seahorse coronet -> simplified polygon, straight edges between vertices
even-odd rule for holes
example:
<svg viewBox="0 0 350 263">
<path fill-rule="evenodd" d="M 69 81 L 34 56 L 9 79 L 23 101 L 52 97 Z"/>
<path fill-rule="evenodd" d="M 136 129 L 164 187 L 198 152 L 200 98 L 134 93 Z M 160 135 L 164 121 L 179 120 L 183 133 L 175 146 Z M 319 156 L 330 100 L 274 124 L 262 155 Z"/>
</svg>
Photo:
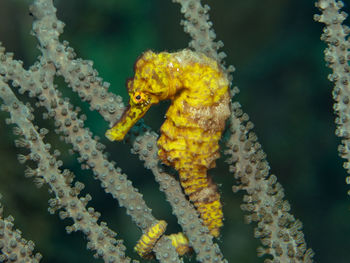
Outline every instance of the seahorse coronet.
<svg viewBox="0 0 350 263">
<path fill-rule="evenodd" d="M 220 156 L 218 143 L 225 127 L 225 123 L 230 114 L 229 82 L 226 75 L 216 61 L 202 54 L 185 49 L 181 51 L 172 53 L 164 52 L 156 53 L 148 50 L 135 62 L 135 76 L 127 81 L 127 87 L 130 98 L 129 106 L 121 118 L 105 135 L 111 140 L 122 140 L 131 127 L 143 116 L 152 105 L 164 100 L 171 100 L 171 104 L 166 114 L 166 118 L 160 130 L 161 134 L 157 143 L 159 148 L 158 155 L 162 162 L 173 167 L 178 171 L 182 187 L 199 212 L 203 221 L 213 236 L 218 237 L 220 228 L 223 224 L 222 206 L 220 202 L 220 196 L 207 174 L 208 169 L 215 167 L 215 160 Z"/>
</svg>

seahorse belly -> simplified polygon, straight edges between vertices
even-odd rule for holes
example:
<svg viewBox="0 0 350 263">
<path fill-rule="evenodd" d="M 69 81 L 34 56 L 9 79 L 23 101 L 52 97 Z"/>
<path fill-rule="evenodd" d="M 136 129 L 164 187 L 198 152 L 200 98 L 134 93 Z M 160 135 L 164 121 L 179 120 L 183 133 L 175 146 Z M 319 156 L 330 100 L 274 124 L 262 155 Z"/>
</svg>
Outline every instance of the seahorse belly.
<svg viewBox="0 0 350 263">
<path fill-rule="evenodd" d="M 158 155 L 164 163 L 175 168 L 179 173 L 181 184 L 186 194 L 196 207 L 204 223 L 208 228 L 212 235 L 216 237 L 219 235 L 219 229 L 223 224 L 223 219 L 222 206 L 220 202 L 220 196 L 215 186 L 207 174 L 208 169 L 215 167 L 215 161 L 219 156 L 219 142 L 224 126 L 224 122 L 228 113 L 228 98 L 225 94 L 221 99 L 219 103 L 209 106 L 200 108 L 191 106 L 184 101 L 179 99 L 174 101 L 166 115 L 168 117 L 161 128 L 161 135 L 158 141 L 159 151 Z M 226 104 L 227 107 L 221 107 Z"/>
<path fill-rule="evenodd" d="M 160 159 L 165 163 L 174 167 L 179 171 L 180 181 L 185 193 L 197 208 L 205 225 L 207 226 L 213 236 L 219 236 L 219 228 L 223 225 L 222 221 L 223 219 L 222 206 L 220 202 L 220 195 L 218 194 L 215 186 L 207 176 L 207 169 L 215 166 L 215 161 L 219 156 L 217 142 L 199 142 L 195 140 L 186 140 L 181 136 L 191 131 L 188 127 L 186 133 L 183 132 L 186 128 L 181 127 L 178 137 L 171 140 L 164 132 L 159 139 L 158 144 L 160 146 L 159 155 Z M 187 142 L 184 150 L 183 141 Z M 166 122 L 170 123 L 172 122 L 167 120 Z M 203 130 L 202 137 L 205 132 Z M 192 148 L 192 151 L 187 150 Z"/>
</svg>

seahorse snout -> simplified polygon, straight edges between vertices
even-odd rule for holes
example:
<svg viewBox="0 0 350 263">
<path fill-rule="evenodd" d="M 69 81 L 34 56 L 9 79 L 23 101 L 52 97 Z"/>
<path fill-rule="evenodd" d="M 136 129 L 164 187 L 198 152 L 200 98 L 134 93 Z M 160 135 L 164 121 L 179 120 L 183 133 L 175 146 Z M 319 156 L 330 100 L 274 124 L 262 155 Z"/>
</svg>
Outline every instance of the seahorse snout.
<svg viewBox="0 0 350 263">
<path fill-rule="evenodd" d="M 143 117 L 150 107 L 151 106 L 150 104 L 146 105 L 139 105 L 131 104 L 126 110 L 119 121 L 110 129 L 105 133 L 105 135 L 109 140 L 114 141 L 118 141 L 123 140 L 128 131 L 132 128 L 139 119 Z"/>
</svg>

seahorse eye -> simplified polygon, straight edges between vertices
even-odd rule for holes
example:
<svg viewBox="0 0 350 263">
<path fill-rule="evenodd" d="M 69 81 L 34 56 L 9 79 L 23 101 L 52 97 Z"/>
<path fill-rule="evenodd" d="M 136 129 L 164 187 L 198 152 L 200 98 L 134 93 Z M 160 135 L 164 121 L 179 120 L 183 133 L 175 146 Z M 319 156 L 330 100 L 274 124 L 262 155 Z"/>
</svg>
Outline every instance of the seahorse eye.
<svg viewBox="0 0 350 263">
<path fill-rule="evenodd" d="M 135 103 L 139 103 L 143 102 L 144 98 L 144 94 L 140 92 L 136 92 L 133 97 L 133 99 Z"/>
</svg>

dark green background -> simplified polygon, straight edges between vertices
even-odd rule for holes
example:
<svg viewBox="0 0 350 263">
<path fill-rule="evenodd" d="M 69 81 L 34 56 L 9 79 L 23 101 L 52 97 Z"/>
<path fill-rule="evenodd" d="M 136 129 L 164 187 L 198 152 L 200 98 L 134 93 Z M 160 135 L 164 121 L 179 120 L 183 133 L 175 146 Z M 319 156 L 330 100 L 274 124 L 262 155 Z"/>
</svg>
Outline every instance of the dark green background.
<svg viewBox="0 0 350 263">
<path fill-rule="evenodd" d="M 207 1 L 211 8 L 210 14 L 218 39 L 224 41 L 228 64 L 234 64 L 237 70 L 234 74 L 234 83 L 241 91 L 237 98 L 254 123 L 256 132 L 268 158 L 272 171 L 285 188 L 286 198 L 291 202 L 293 214 L 303 222 L 307 244 L 315 250 L 317 262 L 349 262 L 350 224 L 349 199 L 345 182 L 346 173 L 337 152 L 338 139 L 334 134 L 335 128 L 331 94 L 332 84 L 326 79 L 329 72 L 323 60 L 324 44 L 319 40 L 322 26 L 313 21 L 312 17 L 317 11 L 312 1 L 298 0 L 250 0 L 230 1 Z M 80 58 L 92 60 L 101 77 L 111 83 L 110 91 L 122 95 L 127 103 L 125 80 L 133 74 L 132 70 L 134 61 L 144 50 L 151 49 L 157 51 L 176 51 L 186 47 L 189 39 L 179 24 L 181 17 L 179 5 L 167 0 L 72 0 L 55 1 L 59 18 L 66 23 L 65 31 L 61 38 L 69 41 Z M 86 240 L 81 233 L 66 235 L 64 228 L 71 220 L 60 221 L 57 215 L 50 216 L 47 212 L 47 201 L 50 196 L 45 186 L 37 190 L 31 179 L 23 178 L 24 166 L 17 163 L 16 154 L 23 151 L 15 148 L 11 130 L 5 123 L 6 113 L 0 112 L 0 191 L 3 195 L 6 215 L 11 214 L 16 218 L 15 225 L 24 232 L 24 237 L 35 241 L 37 249 L 44 255 L 43 262 L 97 262 L 85 248 Z M 108 126 L 96 112 L 89 112 L 87 104 L 80 103 L 78 97 L 70 92 L 61 78 L 57 78 L 57 83 L 64 94 L 71 97 L 71 101 L 83 108 L 88 117 L 86 124 L 107 146 L 111 160 L 115 160 L 140 191 L 158 219 L 165 219 L 170 223 L 169 232 L 178 231 L 179 227 L 150 172 L 146 170 L 136 156 L 132 155 L 128 143 L 109 143 L 103 135 Z M 210 171 L 220 185 L 224 205 L 225 223 L 219 243 L 228 261 L 250 263 L 264 261 L 256 257 L 256 248 L 259 243 L 253 236 L 253 226 L 243 224 L 243 214 L 240 208 L 242 193 L 234 194 L 230 190 L 234 182 L 233 177 L 228 172 L 222 157 L 217 163 L 218 168 Z M 75 157 L 68 154 L 68 147 L 61 143 L 55 133 L 51 132 L 46 139 L 61 150 L 64 167 L 74 171 L 78 179 L 86 184 L 86 189 L 93 197 L 91 205 L 103 214 L 101 218 L 125 240 L 128 255 L 138 258 L 131 249 L 141 234 L 116 201 L 102 191 L 98 182 L 93 179 L 90 171 L 81 171 Z M 15 53 L 15 58 L 23 60 L 26 68 L 34 62 L 38 54 L 36 39 L 29 34 L 32 20 L 27 7 L 31 1 L 23 0 L 0 0 L 0 39 L 7 50 Z M 158 130 L 162 122 L 168 102 L 152 108 L 145 118 L 147 124 Z M 37 123 L 53 131 L 53 123 L 41 120 L 41 114 L 37 110 Z"/>
</svg>

